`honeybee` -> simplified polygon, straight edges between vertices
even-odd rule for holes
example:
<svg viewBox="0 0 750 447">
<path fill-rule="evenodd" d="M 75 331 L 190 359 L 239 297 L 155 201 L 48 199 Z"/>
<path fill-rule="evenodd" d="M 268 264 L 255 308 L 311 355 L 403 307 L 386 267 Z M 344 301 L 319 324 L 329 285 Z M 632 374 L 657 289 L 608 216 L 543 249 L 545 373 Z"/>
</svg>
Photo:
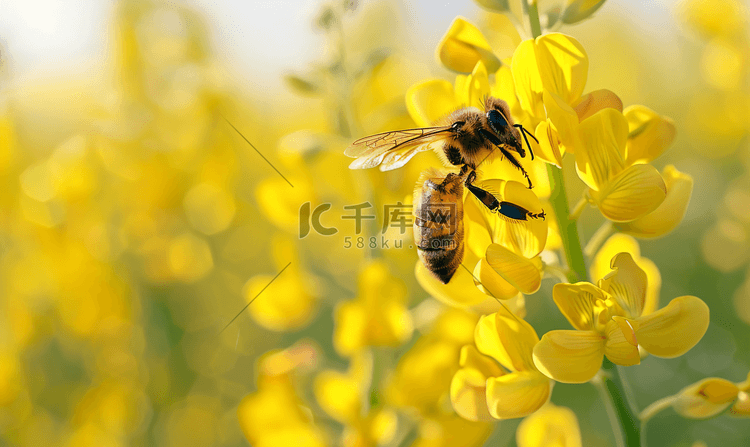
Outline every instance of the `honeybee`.
<svg viewBox="0 0 750 447">
<path fill-rule="evenodd" d="M 349 165 L 350 169 L 366 169 L 380 165 L 381 172 L 400 168 L 419 152 L 434 150 L 446 166 L 460 166 L 460 172 L 443 175 L 434 171 L 423 173 L 415 189 L 414 206 L 414 235 L 420 260 L 441 282 L 448 283 L 463 259 L 463 243 L 462 202 L 464 185 L 490 211 L 511 220 L 545 219 L 544 211 L 534 213 L 518 205 L 505 201 L 500 201 L 491 193 L 473 184 L 477 177 L 476 169 L 483 161 L 501 156 L 521 172 L 527 181 L 529 189 L 533 186 L 528 174 L 516 157 L 525 158 L 526 152 L 521 141 L 525 141 L 533 161 L 534 157 L 527 135 L 538 142 L 522 125 L 513 123 L 507 103 L 499 98 L 489 97 L 484 101 L 484 111 L 474 107 L 461 108 L 444 118 L 438 126 L 386 132 L 362 138 L 356 141 L 345 150 L 345 155 L 357 158 Z"/>
</svg>

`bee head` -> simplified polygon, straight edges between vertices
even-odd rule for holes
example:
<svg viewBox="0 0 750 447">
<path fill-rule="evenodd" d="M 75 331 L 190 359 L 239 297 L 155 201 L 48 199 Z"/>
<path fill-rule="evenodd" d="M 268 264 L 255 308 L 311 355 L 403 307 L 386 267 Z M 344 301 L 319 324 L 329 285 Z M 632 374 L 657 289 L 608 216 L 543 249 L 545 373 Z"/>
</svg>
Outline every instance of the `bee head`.
<svg viewBox="0 0 750 447">
<path fill-rule="evenodd" d="M 505 137 L 507 141 L 519 154 L 522 158 L 525 157 L 525 150 L 521 144 L 519 136 L 514 128 L 510 126 L 508 121 L 502 110 L 494 109 L 490 109 L 486 115 L 488 124 L 495 133 L 502 138 Z"/>
</svg>

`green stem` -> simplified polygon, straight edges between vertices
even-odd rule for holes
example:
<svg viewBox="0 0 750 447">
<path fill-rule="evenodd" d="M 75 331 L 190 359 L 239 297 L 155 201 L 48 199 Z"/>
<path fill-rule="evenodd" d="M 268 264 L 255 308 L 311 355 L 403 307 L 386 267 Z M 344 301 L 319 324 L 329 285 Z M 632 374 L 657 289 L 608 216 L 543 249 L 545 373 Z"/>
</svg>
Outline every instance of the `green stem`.
<svg viewBox="0 0 750 447">
<path fill-rule="evenodd" d="M 606 383 L 607 379 L 601 370 L 591 381 L 591 382 L 596 388 L 605 406 L 605 409 L 611 425 L 613 428 L 613 433 L 615 440 L 615 445 L 618 447 L 625 447 L 625 439 L 622 430 L 619 429 L 620 425 L 618 413 L 612 398 L 610 396 Z"/>
<path fill-rule="evenodd" d="M 675 400 L 677 396 L 668 396 L 652 403 L 652 404 L 647 407 L 640 413 L 639 418 L 642 422 L 644 424 L 654 416 L 658 413 L 671 406 Z"/>
<path fill-rule="evenodd" d="M 570 215 L 568 201 L 564 183 L 563 170 L 549 164 L 547 166 L 551 190 L 550 200 L 558 226 L 569 271 L 568 278 L 569 282 L 574 283 L 580 281 L 585 281 L 588 277 L 580 240 L 576 221 L 570 219 Z"/>
<path fill-rule="evenodd" d="M 542 33 L 540 21 L 539 19 L 538 8 L 536 0 L 521 0 L 524 12 L 528 18 L 531 30 L 532 36 L 535 38 L 541 36 Z"/>
<path fill-rule="evenodd" d="M 638 418 L 626 401 L 625 387 L 621 376 L 615 364 L 605 357 L 603 361 L 601 373 L 594 379 L 594 384 L 598 384 L 599 389 L 611 416 L 610 418 L 617 444 L 631 447 L 641 446 L 641 429 Z M 587 271 L 576 221 L 570 218 L 569 204 L 564 182 L 563 170 L 551 165 L 547 165 L 551 191 L 550 201 L 557 221 L 570 274 L 568 275 L 570 282 L 583 281 L 588 279 Z M 541 29 L 536 1 L 531 0 L 521 0 L 531 28 L 533 39 L 541 36 Z"/>
<path fill-rule="evenodd" d="M 625 443 L 629 447 L 641 447 L 641 428 L 638 417 L 632 410 L 623 391 L 626 388 L 623 383 L 623 379 L 617 367 L 605 357 L 602 367 L 603 374 L 603 382 L 610 400 L 615 409 L 619 422 L 619 426 L 617 431 L 621 430 Z"/>
<path fill-rule="evenodd" d="M 610 221 L 605 221 L 602 225 L 592 236 L 587 244 L 584 249 L 584 254 L 589 257 L 593 257 L 606 240 L 612 235 L 614 231 L 614 227 Z"/>
<path fill-rule="evenodd" d="M 574 220 L 577 221 L 587 206 L 588 202 L 586 198 L 584 197 L 583 196 L 575 206 L 569 217 L 570 220 Z"/>
</svg>

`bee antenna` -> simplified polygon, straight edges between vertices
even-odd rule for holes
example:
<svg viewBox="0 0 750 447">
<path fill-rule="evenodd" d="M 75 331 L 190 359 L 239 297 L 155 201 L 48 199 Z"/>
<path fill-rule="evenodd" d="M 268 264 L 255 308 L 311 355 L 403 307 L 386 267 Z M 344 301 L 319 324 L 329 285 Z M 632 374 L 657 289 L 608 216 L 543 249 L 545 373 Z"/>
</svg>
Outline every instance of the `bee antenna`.
<svg viewBox="0 0 750 447">
<path fill-rule="evenodd" d="M 527 133 L 538 145 L 539 143 L 538 139 L 531 133 L 531 132 L 526 129 L 520 124 L 514 124 L 514 127 L 519 128 L 528 148 L 531 155 L 531 160 L 534 160 L 534 155 L 531 147 L 527 137 Z"/>
</svg>

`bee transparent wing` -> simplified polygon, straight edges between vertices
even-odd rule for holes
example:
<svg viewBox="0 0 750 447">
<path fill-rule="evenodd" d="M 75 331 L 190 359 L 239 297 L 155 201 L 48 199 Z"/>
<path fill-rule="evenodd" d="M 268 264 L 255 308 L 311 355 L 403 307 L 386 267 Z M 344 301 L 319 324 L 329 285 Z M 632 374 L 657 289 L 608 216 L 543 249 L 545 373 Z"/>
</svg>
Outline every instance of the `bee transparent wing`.
<svg viewBox="0 0 750 447">
<path fill-rule="evenodd" d="M 385 171 L 400 168 L 410 160 L 417 153 L 439 148 L 444 140 L 449 136 L 452 129 L 451 125 L 442 127 L 422 128 L 393 131 L 373 135 L 357 140 L 344 151 L 345 155 L 356 158 L 350 165 L 349 169 L 366 169 L 380 165 L 380 170 Z"/>
</svg>

